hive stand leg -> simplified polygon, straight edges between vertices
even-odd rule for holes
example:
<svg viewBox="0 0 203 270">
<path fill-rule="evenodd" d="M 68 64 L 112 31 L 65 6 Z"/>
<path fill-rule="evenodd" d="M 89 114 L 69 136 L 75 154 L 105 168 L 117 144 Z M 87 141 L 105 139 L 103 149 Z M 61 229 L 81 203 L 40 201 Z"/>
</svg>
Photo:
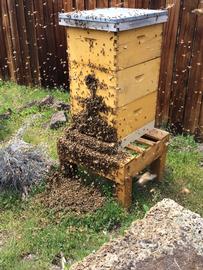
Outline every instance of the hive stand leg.
<svg viewBox="0 0 203 270">
<path fill-rule="evenodd" d="M 125 177 L 125 178 L 122 184 L 117 184 L 116 187 L 116 193 L 118 200 L 124 208 L 128 209 L 131 206 L 132 202 L 132 177 Z"/>
<path fill-rule="evenodd" d="M 160 157 L 154 161 L 152 163 L 150 167 L 151 169 L 152 174 L 156 174 L 157 176 L 157 180 L 159 181 L 163 179 L 165 167 L 166 160 L 167 148 L 168 147 L 164 147 L 163 150 L 163 151 Z"/>
</svg>

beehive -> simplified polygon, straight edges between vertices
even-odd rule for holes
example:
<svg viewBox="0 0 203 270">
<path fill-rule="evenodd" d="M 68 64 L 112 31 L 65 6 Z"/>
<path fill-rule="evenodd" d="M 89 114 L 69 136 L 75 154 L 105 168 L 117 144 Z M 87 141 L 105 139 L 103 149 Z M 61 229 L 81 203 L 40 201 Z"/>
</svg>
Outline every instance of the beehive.
<svg viewBox="0 0 203 270">
<path fill-rule="evenodd" d="M 79 12 L 63 13 L 59 14 L 59 24 L 67 27 L 67 36 L 71 98 L 71 111 L 72 115 L 76 115 L 84 109 L 79 100 L 89 97 L 93 94 L 87 82 L 87 79 L 94 82 L 95 86 L 96 95 L 103 97 L 103 100 L 109 109 L 108 112 L 100 114 L 107 120 L 108 124 L 116 129 L 118 140 L 122 140 L 123 144 L 127 144 L 131 139 L 144 134 L 146 130 L 154 126 L 159 75 L 163 25 L 167 18 L 167 11 L 161 10 L 150 10 L 119 8 L 110 8 L 106 9 L 99 9 Z"/>
</svg>

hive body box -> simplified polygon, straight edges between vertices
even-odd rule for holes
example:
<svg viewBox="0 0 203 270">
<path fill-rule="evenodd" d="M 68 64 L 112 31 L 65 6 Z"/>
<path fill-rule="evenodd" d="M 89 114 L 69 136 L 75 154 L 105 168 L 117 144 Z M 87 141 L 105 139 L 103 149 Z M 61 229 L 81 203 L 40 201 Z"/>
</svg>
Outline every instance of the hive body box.
<svg viewBox="0 0 203 270">
<path fill-rule="evenodd" d="M 100 9 L 88 11 L 59 14 L 59 24 L 67 26 L 67 38 L 69 59 L 70 75 L 71 82 L 70 86 L 71 92 L 71 111 L 72 115 L 78 114 L 83 108 L 78 97 L 85 98 L 90 97 L 91 93 L 86 84 L 86 77 L 90 76 L 96 80 L 97 84 L 97 89 L 96 94 L 103 97 L 106 104 L 110 109 L 107 114 L 103 116 L 111 126 L 115 127 L 117 131 L 118 139 L 123 141 L 124 145 L 128 143 L 130 139 L 144 134 L 147 128 L 152 128 L 154 124 L 159 74 L 163 24 L 167 19 L 167 11 L 144 10 L 117 8 L 112 8 L 108 9 Z"/>
</svg>

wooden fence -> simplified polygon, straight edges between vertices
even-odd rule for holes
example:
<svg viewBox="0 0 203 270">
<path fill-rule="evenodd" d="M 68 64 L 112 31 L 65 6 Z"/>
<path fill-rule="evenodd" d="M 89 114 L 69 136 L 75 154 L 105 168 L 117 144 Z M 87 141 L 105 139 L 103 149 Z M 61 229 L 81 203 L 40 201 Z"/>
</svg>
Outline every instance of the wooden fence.
<svg viewBox="0 0 203 270">
<path fill-rule="evenodd" d="M 192 12 L 194 9 L 203 8 L 202 0 L 28 0 L 0 0 L 0 78 L 6 80 L 13 80 L 20 84 L 68 88 L 68 67 L 66 49 L 67 51 L 65 32 L 63 27 L 58 26 L 58 12 L 63 11 L 70 11 L 75 9 L 79 10 L 115 6 L 135 8 L 150 8 L 155 9 L 164 8 L 168 8 L 169 12 L 169 20 L 164 29 L 164 36 L 158 99 L 156 122 L 158 126 L 170 123 L 173 128 L 179 132 L 189 132 L 203 138 L 203 70 L 202 66 L 203 58 L 202 50 L 203 46 L 203 16 L 199 16 Z"/>
</svg>

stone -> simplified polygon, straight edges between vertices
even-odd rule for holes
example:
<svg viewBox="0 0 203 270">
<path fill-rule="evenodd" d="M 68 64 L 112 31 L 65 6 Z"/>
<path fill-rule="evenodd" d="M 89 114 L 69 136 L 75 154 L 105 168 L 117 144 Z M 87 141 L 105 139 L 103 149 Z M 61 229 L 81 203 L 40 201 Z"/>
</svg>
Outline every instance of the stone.
<svg viewBox="0 0 203 270">
<path fill-rule="evenodd" d="M 70 109 L 70 104 L 64 102 L 58 101 L 56 102 L 55 102 L 53 106 L 59 111 L 63 110 L 64 111 L 69 111 Z"/>
<path fill-rule="evenodd" d="M 50 128 L 52 129 L 56 129 L 60 127 L 66 123 L 67 122 L 67 118 L 65 113 L 64 111 L 60 111 L 55 113 L 54 113 L 51 119 L 50 124 Z"/>
<path fill-rule="evenodd" d="M 182 269 L 187 270 L 196 270 L 203 269 L 203 218 L 179 205 L 171 199 L 164 199 L 149 210 L 144 219 L 133 222 L 131 226 L 126 232 L 124 236 L 117 238 L 102 246 L 97 252 L 86 257 L 82 262 L 72 265 L 71 270 L 111 270 L 109 269 L 120 270 L 128 269 L 137 270 L 152 270 L 156 269 L 165 270 L 169 269 L 174 270 Z"/>
<path fill-rule="evenodd" d="M 40 101 L 38 102 L 38 106 L 41 107 L 50 106 L 54 104 L 54 97 L 49 95 L 47 96 Z"/>
</svg>

